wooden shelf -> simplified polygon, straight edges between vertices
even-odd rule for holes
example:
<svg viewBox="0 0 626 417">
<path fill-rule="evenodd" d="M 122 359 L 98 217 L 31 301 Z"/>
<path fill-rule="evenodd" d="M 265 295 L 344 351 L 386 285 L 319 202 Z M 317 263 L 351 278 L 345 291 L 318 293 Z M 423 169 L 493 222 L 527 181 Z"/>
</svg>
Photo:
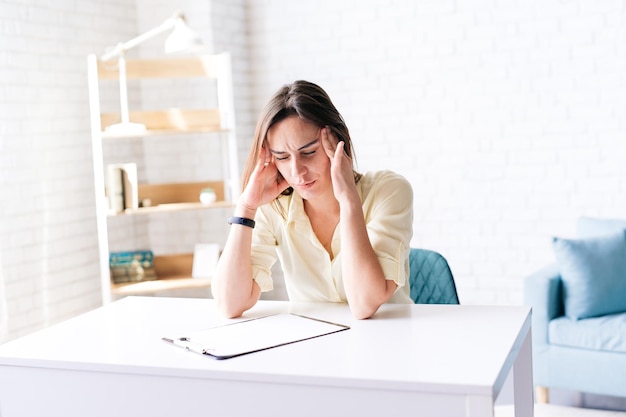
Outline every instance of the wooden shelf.
<svg viewBox="0 0 626 417">
<path fill-rule="evenodd" d="M 196 127 L 184 129 L 180 128 L 172 129 L 149 129 L 141 133 L 122 134 L 103 131 L 101 136 L 103 140 L 125 139 L 129 139 L 149 137 L 154 137 L 171 135 L 194 134 L 228 132 L 228 129 L 215 128 L 209 127 Z"/>
<path fill-rule="evenodd" d="M 160 204 L 155 206 L 143 207 L 136 209 L 126 209 L 120 213 L 109 212 L 106 216 L 113 217 L 117 216 L 140 215 L 188 210 L 194 210 L 214 208 L 233 208 L 234 203 L 227 201 L 220 201 L 209 204 L 205 204 L 198 202 L 196 203 L 192 202 L 178 203 Z"/>
<path fill-rule="evenodd" d="M 118 113 L 101 113 L 100 116 L 102 132 L 102 138 L 122 138 L 139 137 L 160 134 L 169 134 L 184 132 L 190 133 L 195 132 L 199 133 L 204 132 L 216 132 L 225 130 L 221 125 L 221 118 L 219 110 L 215 109 L 187 109 L 174 108 L 165 110 L 137 111 L 133 111 L 129 113 L 130 122 L 143 124 L 147 128 L 146 132 L 125 134 L 125 133 L 108 132 L 106 128 L 121 122 L 121 115 Z"/>
<path fill-rule="evenodd" d="M 137 215 L 180 211 L 185 210 L 193 210 L 215 208 L 229 208 L 234 206 L 233 202 L 229 201 L 224 201 L 224 181 L 205 181 L 203 182 L 181 183 L 149 184 L 138 184 L 138 197 L 139 201 L 149 199 L 152 205 L 147 207 L 134 208 L 130 208 L 118 213 L 111 211 L 107 212 L 108 217 L 131 215 Z M 199 202 L 199 196 L 202 189 L 211 188 L 216 192 L 216 200 L 214 203 L 206 204 Z"/>
<path fill-rule="evenodd" d="M 153 294 L 157 295 L 162 292 L 185 289 L 201 289 L 210 287 L 210 279 L 206 278 L 196 278 L 192 277 L 193 260 L 193 254 L 175 254 L 169 255 L 154 256 L 154 267 L 157 278 L 156 280 L 146 281 L 131 283 L 111 284 L 111 293 L 116 296 L 145 295 Z"/>
<path fill-rule="evenodd" d="M 172 277 L 143 282 L 123 284 L 112 284 L 111 293 L 116 296 L 146 295 L 151 294 L 157 294 L 167 291 L 186 289 L 201 289 L 210 287 L 210 279 L 203 278 L 181 277 Z"/>
<path fill-rule="evenodd" d="M 207 55 L 205 56 L 195 57 L 148 59 L 126 59 L 126 75 L 127 79 L 163 78 L 191 78 L 195 77 L 216 78 L 220 76 L 220 55 Z M 100 79 L 107 80 L 119 80 L 119 69 L 116 61 L 109 61 L 107 62 L 97 61 L 97 69 Z"/>
</svg>

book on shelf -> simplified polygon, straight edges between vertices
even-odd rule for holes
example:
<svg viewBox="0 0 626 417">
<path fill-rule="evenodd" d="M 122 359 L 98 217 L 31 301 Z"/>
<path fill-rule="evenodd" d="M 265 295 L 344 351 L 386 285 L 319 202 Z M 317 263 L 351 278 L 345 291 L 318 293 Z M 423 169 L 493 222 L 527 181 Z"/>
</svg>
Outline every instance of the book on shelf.
<svg viewBox="0 0 626 417">
<path fill-rule="evenodd" d="M 142 267 L 138 264 L 128 266 L 112 267 L 110 269 L 111 279 L 115 284 L 134 282 L 140 282 L 152 280 L 156 280 L 157 278 L 154 268 L 146 268 Z"/>
<path fill-rule="evenodd" d="M 124 209 L 123 179 L 121 168 L 115 165 L 107 165 L 106 182 L 106 187 L 110 210 L 116 213 L 121 213 Z"/>
<path fill-rule="evenodd" d="M 109 262 L 111 279 L 115 283 L 140 282 L 142 281 L 153 280 L 157 278 L 153 265 L 154 255 L 152 251 L 148 250 L 138 250 L 134 251 L 111 252 L 109 256 Z"/>
<path fill-rule="evenodd" d="M 125 266 L 130 265 L 134 261 L 140 262 L 142 266 L 147 267 L 153 267 L 154 255 L 151 250 L 134 250 L 132 251 L 127 251 L 111 252 L 109 256 L 109 262 L 111 267 L 118 266 Z"/>
<path fill-rule="evenodd" d="M 109 207 L 113 212 L 118 213 L 122 212 L 126 209 L 135 209 L 139 207 L 138 196 L 137 167 L 136 163 L 123 163 L 119 164 L 111 164 L 107 165 L 107 170 L 106 183 L 109 202 Z"/>
<path fill-rule="evenodd" d="M 122 169 L 122 179 L 124 202 L 124 209 L 137 209 L 139 206 L 138 192 L 137 171 L 137 167 L 135 163 L 131 163 L 127 164 L 123 164 Z"/>
</svg>

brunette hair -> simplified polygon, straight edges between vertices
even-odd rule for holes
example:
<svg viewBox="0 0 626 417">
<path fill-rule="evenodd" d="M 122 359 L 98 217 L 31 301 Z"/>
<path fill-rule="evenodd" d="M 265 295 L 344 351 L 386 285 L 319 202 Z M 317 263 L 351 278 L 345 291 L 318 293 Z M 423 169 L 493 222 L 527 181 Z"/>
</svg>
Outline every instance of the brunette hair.
<svg viewBox="0 0 626 417">
<path fill-rule="evenodd" d="M 329 128 L 339 141 L 343 141 L 346 154 L 352 159 L 354 171 L 355 161 L 354 150 L 348 129 L 343 118 L 332 102 L 329 96 L 322 88 L 315 84 L 304 80 L 299 80 L 282 87 L 273 95 L 262 111 L 257 123 L 252 146 L 243 172 L 242 187 L 245 188 L 254 169 L 267 138 L 267 134 L 270 128 L 277 123 L 291 116 L 296 116 L 321 128 L 325 126 Z M 280 195 L 290 195 L 294 190 L 290 187 Z M 355 180 L 359 181 L 360 175 L 355 170 Z"/>
</svg>

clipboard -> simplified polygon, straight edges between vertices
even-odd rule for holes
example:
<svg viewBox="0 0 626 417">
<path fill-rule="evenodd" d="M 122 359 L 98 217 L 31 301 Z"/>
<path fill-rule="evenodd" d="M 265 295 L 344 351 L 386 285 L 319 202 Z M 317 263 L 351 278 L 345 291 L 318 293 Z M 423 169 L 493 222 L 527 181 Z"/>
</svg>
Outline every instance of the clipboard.
<svg viewBox="0 0 626 417">
<path fill-rule="evenodd" d="M 347 330 L 349 326 L 330 322 L 292 313 L 280 313 L 231 323 L 193 332 L 184 337 L 172 338 L 162 337 L 163 341 L 190 351 L 221 360 L 282 346 Z"/>
</svg>

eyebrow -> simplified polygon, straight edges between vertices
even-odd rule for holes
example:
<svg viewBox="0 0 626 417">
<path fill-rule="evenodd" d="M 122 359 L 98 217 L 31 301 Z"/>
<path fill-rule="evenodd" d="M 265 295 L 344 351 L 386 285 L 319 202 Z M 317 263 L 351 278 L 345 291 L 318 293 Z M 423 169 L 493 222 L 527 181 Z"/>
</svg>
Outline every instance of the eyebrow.
<svg viewBox="0 0 626 417">
<path fill-rule="evenodd" d="M 312 141 L 304 145 L 297 149 L 299 151 L 300 151 L 314 145 L 319 142 L 319 138 L 317 138 Z M 274 150 L 270 148 L 271 149 L 269 149 L 272 154 L 284 154 L 288 152 L 284 151 L 280 151 Z"/>
</svg>

